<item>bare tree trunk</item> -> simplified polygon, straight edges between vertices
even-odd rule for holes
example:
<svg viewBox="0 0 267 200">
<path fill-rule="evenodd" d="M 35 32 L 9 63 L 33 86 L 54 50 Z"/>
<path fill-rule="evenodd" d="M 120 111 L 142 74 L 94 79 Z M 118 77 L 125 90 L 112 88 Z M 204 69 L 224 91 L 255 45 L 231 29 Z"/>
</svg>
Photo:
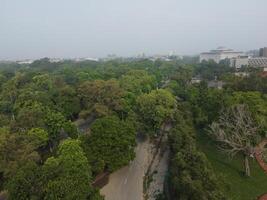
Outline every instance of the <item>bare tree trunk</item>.
<svg viewBox="0 0 267 200">
<path fill-rule="evenodd" d="M 249 160 L 247 155 L 245 155 L 244 163 L 245 167 L 245 170 L 246 176 L 250 177 L 250 169 Z"/>
</svg>

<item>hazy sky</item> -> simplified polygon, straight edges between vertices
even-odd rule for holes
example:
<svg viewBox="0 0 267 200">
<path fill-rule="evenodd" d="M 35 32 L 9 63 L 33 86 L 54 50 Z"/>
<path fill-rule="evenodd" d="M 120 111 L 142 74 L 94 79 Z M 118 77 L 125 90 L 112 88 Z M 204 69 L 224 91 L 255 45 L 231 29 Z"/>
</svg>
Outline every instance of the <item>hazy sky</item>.
<svg viewBox="0 0 267 200">
<path fill-rule="evenodd" d="M 49 57 L 102 57 L 112 53 L 124 56 L 130 56 L 143 52 L 147 54 L 166 53 L 172 50 L 179 54 L 194 54 L 221 46 L 225 46 L 239 50 L 255 49 L 267 45 L 267 0 L 0 0 L 0 59 L 15 59 Z"/>
</svg>

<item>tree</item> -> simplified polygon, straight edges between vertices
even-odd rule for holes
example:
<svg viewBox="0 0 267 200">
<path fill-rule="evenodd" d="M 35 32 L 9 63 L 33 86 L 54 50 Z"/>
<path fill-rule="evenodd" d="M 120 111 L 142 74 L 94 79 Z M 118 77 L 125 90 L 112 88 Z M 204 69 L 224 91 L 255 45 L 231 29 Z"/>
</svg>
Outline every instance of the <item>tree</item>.
<svg viewBox="0 0 267 200">
<path fill-rule="evenodd" d="M 96 120 L 91 127 L 91 131 L 90 135 L 85 135 L 81 137 L 82 146 L 85 151 L 89 161 L 92 166 L 93 172 L 96 174 L 103 171 L 105 169 L 112 172 L 118 169 L 123 166 L 128 164 L 129 161 L 133 160 L 135 155 L 134 151 L 135 143 L 135 131 L 130 123 L 120 120 L 116 117 L 106 117 Z"/>
<path fill-rule="evenodd" d="M 174 111 L 176 107 L 176 100 L 174 96 L 168 91 L 163 89 L 158 89 L 160 90 L 154 90 L 148 94 L 144 94 L 138 97 L 137 100 L 136 113 L 137 111 L 138 119 L 140 124 L 140 128 L 143 132 L 157 134 L 160 129 L 161 125 L 168 120 L 172 118 Z"/>
<path fill-rule="evenodd" d="M 224 200 L 225 198 L 222 192 L 219 179 L 216 176 L 209 162 L 204 153 L 201 152 L 197 147 L 195 139 L 195 134 L 192 121 L 189 114 L 180 111 L 176 111 L 174 122 L 175 126 L 171 130 L 169 135 L 170 153 L 170 161 L 168 181 L 170 191 L 171 199 L 210 200 Z"/>
<path fill-rule="evenodd" d="M 266 129 L 267 127 L 267 96 L 259 92 L 252 92 L 248 91 L 250 92 L 234 92 L 227 100 L 227 105 L 230 106 L 240 104 L 244 104 L 248 105 L 248 108 L 251 113 L 252 118 L 254 119 L 262 135 L 263 136 L 267 135 Z"/>
<path fill-rule="evenodd" d="M 209 133 L 218 143 L 221 150 L 227 153 L 231 156 L 234 156 L 239 153 L 243 154 L 244 158 L 245 170 L 246 175 L 250 177 L 249 157 L 253 156 L 254 152 L 254 147 L 259 140 L 259 135 L 256 127 L 247 106 L 245 105 L 237 105 L 231 107 L 224 112 L 222 112 L 220 116 L 218 121 L 211 124 Z"/>
<path fill-rule="evenodd" d="M 61 199 L 72 200 L 76 199 L 85 200 L 91 195 L 92 189 L 90 184 L 91 180 L 91 173 L 87 158 L 86 158 L 78 140 L 68 139 L 59 144 L 58 157 L 52 157 L 48 158 L 43 167 L 44 179 L 44 199 L 55 200 Z"/>
<path fill-rule="evenodd" d="M 45 117 L 44 122 L 45 120 L 45 127 L 46 127 L 49 134 L 49 137 L 53 139 L 57 139 L 57 137 L 64 126 L 66 121 L 65 117 L 59 112 L 56 112 L 52 110 L 48 109 L 46 109 Z"/>
<path fill-rule="evenodd" d="M 225 62 L 215 63 L 215 62 L 211 60 L 212 61 L 203 61 L 199 64 L 197 64 L 196 69 L 196 73 L 202 77 L 203 79 L 208 80 L 212 80 L 216 77 L 215 76 L 220 79 L 221 77 L 227 73 L 235 71 L 234 70 L 234 68 L 230 67 L 229 63 Z"/>
<path fill-rule="evenodd" d="M 24 74 L 18 72 L 15 76 L 10 79 L 5 83 L 3 85 L 3 90 L 1 91 L 0 100 L 0 108 L 4 113 L 12 115 L 13 119 L 14 117 L 14 111 L 13 107 L 16 101 L 19 94 L 19 89 L 21 89 L 28 81 Z"/>
<path fill-rule="evenodd" d="M 251 91 L 257 91 L 266 94 L 267 92 L 267 78 L 262 77 L 260 76 L 258 70 L 255 74 L 255 72 L 249 73 L 251 72 L 247 72 L 250 74 L 249 76 L 244 78 L 234 76 L 229 80 L 228 78 L 226 87 L 230 88 L 236 91 L 244 91 L 242 92 Z M 255 70 L 254 68 L 253 70 Z"/>
<path fill-rule="evenodd" d="M 64 131 L 69 137 L 73 139 L 77 139 L 78 135 L 79 135 L 79 131 L 77 126 L 75 125 L 76 124 L 70 121 L 66 121 L 68 122 L 65 122 L 63 127 Z"/>
<path fill-rule="evenodd" d="M 115 111 L 116 112 L 123 110 L 123 100 L 124 92 L 120 87 L 118 81 L 114 80 L 102 81 L 104 80 L 96 80 L 94 81 L 87 81 L 81 84 L 78 89 L 78 94 L 81 100 L 82 108 L 88 112 L 88 115 L 94 114 L 95 115 L 99 115 L 99 113 L 101 117 L 101 113 L 105 115 Z"/>
<path fill-rule="evenodd" d="M 177 68 L 175 72 L 171 75 L 171 80 L 175 80 L 181 88 L 185 89 L 185 88 L 190 82 L 192 78 L 193 74 L 193 68 L 190 66 L 182 66 L 178 68 Z"/>
<path fill-rule="evenodd" d="M 53 99 L 55 101 L 57 108 L 65 117 L 69 119 L 74 119 L 76 115 L 77 116 L 80 111 L 80 101 L 74 88 L 73 88 L 69 86 L 65 86 L 61 88 L 57 88 L 56 94 L 54 94 Z"/>
<path fill-rule="evenodd" d="M 40 199 L 42 193 L 41 180 L 41 169 L 33 162 L 27 162 L 26 164 L 19 169 L 18 170 L 15 175 L 11 177 L 7 184 L 8 195 L 8 199 L 10 200 L 14 200 L 21 199 L 19 200 L 37 199 L 35 200 Z"/>
<path fill-rule="evenodd" d="M 52 89 L 52 81 L 49 75 L 50 74 L 40 74 L 42 75 L 38 75 L 34 76 L 32 80 L 33 80 L 33 81 L 40 90 L 48 91 Z"/>
<path fill-rule="evenodd" d="M 199 85 L 188 88 L 187 87 L 188 100 L 191 104 L 192 110 L 194 117 L 194 123 L 199 127 L 203 127 L 208 125 L 218 118 L 221 109 L 225 106 L 227 97 L 228 97 L 228 92 L 224 90 L 221 90 L 212 88 L 208 88 L 206 83 L 202 81 Z"/>
<path fill-rule="evenodd" d="M 24 134 L 16 133 L 11 133 L 7 130 L 1 127 L 0 132 L 0 172 L 4 173 L 5 178 L 6 177 L 11 177 L 15 174 L 18 169 L 26 163 L 31 161 L 36 162 L 40 161 L 40 157 L 36 149 L 39 147 L 35 145 L 35 144 L 31 139 L 31 138 Z"/>
<path fill-rule="evenodd" d="M 149 92 L 156 87 L 156 80 L 154 76 L 150 76 L 146 71 L 142 70 L 132 70 L 123 75 L 120 81 L 121 86 L 127 91 L 136 94 L 134 95 L 139 95 L 143 93 L 147 93 Z"/>
<path fill-rule="evenodd" d="M 10 117 L 9 116 L 4 114 L 0 114 L 0 127 L 6 127 L 10 125 Z"/>
<path fill-rule="evenodd" d="M 36 102 L 31 102 L 33 103 L 29 105 L 21 108 L 18 110 L 18 114 L 16 116 L 15 121 L 13 121 L 11 128 L 15 131 L 26 131 L 31 129 L 32 128 L 41 127 L 45 127 L 45 120 L 44 122 L 45 114 L 45 109 L 41 104 Z"/>
<path fill-rule="evenodd" d="M 46 146 L 49 139 L 49 135 L 48 134 L 44 129 L 40 128 L 32 128 L 27 134 L 32 144 L 37 148 L 41 147 Z"/>
<path fill-rule="evenodd" d="M 32 83 L 25 88 L 21 89 L 14 105 L 14 109 L 16 112 L 20 112 L 18 111 L 23 108 L 32 106 L 33 104 L 37 103 L 44 106 L 52 107 L 53 105 L 50 94 L 46 91 L 39 91 Z"/>
<path fill-rule="evenodd" d="M 50 139 L 58 139 L 58 137 L 59 133 L 63 130 L 66 123 L 66 120 L 63 114 L 61 113 L 43 106 L 42 104 L 35 102 L 32 103 L 32 104 L 25 107 L 20 108 L 16 117 L 16 121 L 13 121 L 11 128 L 15 131 L 20 131 L 24 132 L 29 130 L 33 128 L 41 128 L 47 130 Z"/>
</svg>

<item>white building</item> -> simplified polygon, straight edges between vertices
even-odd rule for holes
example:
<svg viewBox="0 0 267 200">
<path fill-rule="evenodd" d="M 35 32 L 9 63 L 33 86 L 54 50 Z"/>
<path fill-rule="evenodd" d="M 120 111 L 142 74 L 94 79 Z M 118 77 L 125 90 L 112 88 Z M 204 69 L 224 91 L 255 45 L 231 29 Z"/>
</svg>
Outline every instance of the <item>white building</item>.
<svg viewBox="0 0 267 200">
<path fill-rule="evenodd" d="M 26 59 L 26 60 L 15 61 L 17 62 L 17 63 L 22 65 L 25 64 L 31 64 L 35 61 L 33 60 Z"/>
<path fill-rule="evenodd" d="M 202 81 L 200 77 L 193 77 L 191 80 L 191 84 L 198 84 L 202 82 L 200 81 Z"/>
<path fill-rule="evenodd" d="M 245 55 L 244 54 L 243 52 L 235 51 L 231 49 L 227 49 L 223 47 L 220 47 L 215 50 L 211 50 L 210 52 L 205 52 L 200 54 L 200 62 L 204 61 L 205 60 L 207 61 L 212 60 L 216 62 L 217 63 L 219 63 L 221 60 L 235 58 L 241 56 Z"/>
<path fill-rule="evenodd" d="M 237 68 L 235 69 L 239 69 L 243 66 L 248 66 L 249 58 L 248 56 L 238 56 L 240 57 L 230 59 L 230 64 L 231 66 Z"/>
<path fill-rule="evenodd" d="M 61 58 L 49 58 L 49 62 L 54 63 L 62 62 L 65 60 Z"/>
<path fill-rule="evenodd" d="M 267 57 L 258 57 L 256 58 L 250 58 L 248 61 L 248 65 L 252 67 L 263 67 L 263 68 L 267 67 Z"/>
<path fill-rule="evenodd" d="M 235 72 L 234 75 L 238 77 L 248 77 L 249 75 L 249 73 L 247 72 Z"/>
<path fill-rule="evenodd" d="M 231 66 L 237 68 L 235 69 L 239 69 L 243 66 L 258 67 L 263 68 L 267 67 L 267 57 L 252 57 L 252 58 L 245 56 L 240 56 L 242 57 L 233 58 L 230 60 Z"/>
<path fill-rule="evenodd" d="M 97 58 L 93 58 L 88 57 L 84 58 L 74 58 L 73 60 L 76 62 L 89 61 L 94 61 L 98 62 L 100 60 Z"/>
</svg>

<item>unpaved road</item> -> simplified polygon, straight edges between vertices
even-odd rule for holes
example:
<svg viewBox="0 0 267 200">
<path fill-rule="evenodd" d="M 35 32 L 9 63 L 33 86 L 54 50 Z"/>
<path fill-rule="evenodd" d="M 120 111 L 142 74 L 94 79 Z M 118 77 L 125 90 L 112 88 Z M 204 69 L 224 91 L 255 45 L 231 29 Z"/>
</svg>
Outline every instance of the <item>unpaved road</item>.
<svg viewBox="0 0 267 200">
<path fill-rule="evenodd" d="M 109 183 L 100 190 L 101 195 L 105 195 L 105 200 L 143 200 L 143 178 L 151 158 L 151 145 L 148 140 L 145 141 L 139 141 L 135 151 L 136 151 L 136 158 L 127 166 L 111 174 L 109 179 Z"/>
</svg>

